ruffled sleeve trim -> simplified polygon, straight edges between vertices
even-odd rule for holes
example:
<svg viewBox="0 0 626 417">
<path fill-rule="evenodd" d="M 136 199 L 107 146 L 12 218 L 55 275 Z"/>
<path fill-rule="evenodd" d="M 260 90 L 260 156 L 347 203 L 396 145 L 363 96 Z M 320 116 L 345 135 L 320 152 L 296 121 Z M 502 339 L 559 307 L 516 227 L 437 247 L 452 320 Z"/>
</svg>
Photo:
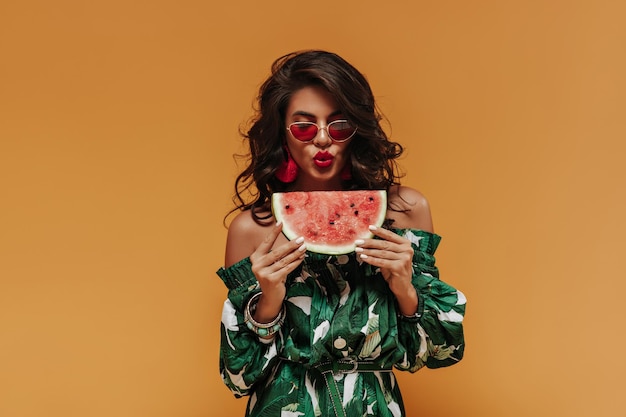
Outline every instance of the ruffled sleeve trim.
<svg viewBox="0 0 626 417">
<path fill-rule="evenodd" d="M 252 267 L 249 256 L 226 268 L 222 267 L 217 270 L 217 274 L 222 280 L 228 289 L 232 290 L 243 287 L 256 286 L 256 279 L 251 270 Z"/>
<path fill-rule="evenodd" d="M 437 234 L 419 229 L 403 228 L 405 229 L 390 229 L 395 233 L 408 239 L 413 244 L 414 248 L 429 255 L 434 255 L 439 244 L 442 238 Z"/>
</svg>

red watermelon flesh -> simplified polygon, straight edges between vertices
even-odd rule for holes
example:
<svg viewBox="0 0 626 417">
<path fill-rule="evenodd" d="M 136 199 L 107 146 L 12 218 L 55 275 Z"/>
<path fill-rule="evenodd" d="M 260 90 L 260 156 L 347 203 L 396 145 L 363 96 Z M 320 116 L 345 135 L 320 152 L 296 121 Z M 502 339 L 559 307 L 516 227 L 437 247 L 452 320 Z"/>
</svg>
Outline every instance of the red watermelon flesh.
<svg viewBox="0 0 626 417">
<path fill-rule="evenodd" d="M 355 240 L 373 237 L 369 225 L 381 226 L 385 218 L 387 205 L 387 196 L 385 190 L 359 190 L 357 191 L 322 191 L 274 193 L 272 197 L 272 211 L 277 221 L 283 223 L 283 233 L 290 240 L 295 239 L 301 236 L 305 238 L 305 243 L 309 251 L 326 254 L 345 254 L 355 250 Z"/>
</svg>

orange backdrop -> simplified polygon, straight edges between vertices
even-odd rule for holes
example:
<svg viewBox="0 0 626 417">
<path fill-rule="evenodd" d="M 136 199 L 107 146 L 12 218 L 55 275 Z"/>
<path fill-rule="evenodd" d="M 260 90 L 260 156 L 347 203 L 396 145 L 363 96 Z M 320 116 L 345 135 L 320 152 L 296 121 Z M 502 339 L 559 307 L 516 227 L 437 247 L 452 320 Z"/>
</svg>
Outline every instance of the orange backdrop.
<svg viewBox="0 0 626 417">
<path fill-rule="evenodd" d="M 443 278 L 464 291 L 468 298 L 466 359 L 452 368 L 399 375 L 410 416 L 624 416 L 623 376 L 626 372 L 623 300 L 624 274 L 626 120 L 626 6 L 621 1 L 344 1 L 324 0 L 312 3 L 178 0 L 133 1 L 7 0 L 0 7 L 0 417 L 60 416 L 177 417 L 243 415 L 246 400 L 234 400 L 217 373 L 220 308 L 227 292 L 214 272 L 222 264 L 225 235 L 221 220 L 229 208 L 236 168 L 231 155 L 241 149 L 237 129 L 250 116 L 253 97 L 273 58 L 296 49 L 321 48 L 339 52 L 366 74 L 391 125 L 391 136 L 406 146 L 404 183 L 424 191 L 431 203 L 437 232 L 445 237 L 437 255 Z"/>
</svg>

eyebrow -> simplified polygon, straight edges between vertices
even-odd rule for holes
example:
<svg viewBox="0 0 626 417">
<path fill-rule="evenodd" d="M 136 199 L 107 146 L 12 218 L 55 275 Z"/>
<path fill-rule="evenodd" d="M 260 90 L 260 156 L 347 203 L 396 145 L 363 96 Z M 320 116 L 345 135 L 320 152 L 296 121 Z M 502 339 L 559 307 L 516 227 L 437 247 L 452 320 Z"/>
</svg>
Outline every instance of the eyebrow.
<svg viewBox="0 0 626 417">
<path fill-rule="evenodd" d="M 294 116 L 303 116 L 311 118 L 315 118 L 318 117 L 314 115 L 305 111 L 296 111 L 291 115 Z M 327 117 L 331 117 L 342 114 L 343 113 L 341 110 L 337 110 L 333 112 Z"/>
</svg>

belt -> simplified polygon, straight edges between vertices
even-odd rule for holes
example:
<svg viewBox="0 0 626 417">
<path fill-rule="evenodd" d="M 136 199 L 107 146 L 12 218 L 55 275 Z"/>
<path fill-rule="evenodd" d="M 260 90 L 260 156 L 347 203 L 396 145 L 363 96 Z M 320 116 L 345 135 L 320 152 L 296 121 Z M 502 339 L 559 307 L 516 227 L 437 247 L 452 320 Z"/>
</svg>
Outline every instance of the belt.
<svg viewBox="0 0 626 417">
<path fill-rule="evenodd" d="M 329 394 L 336 417 L 347 417 L 343 406 L 337 382 L 333 376 L 358 372 L 392 372 L 391 366 L 387 368 L 370 361 L 359 361 L 347 358 L 334 361 L 323 362 L 313 367 L 323 375 Z"/>
</svg>

